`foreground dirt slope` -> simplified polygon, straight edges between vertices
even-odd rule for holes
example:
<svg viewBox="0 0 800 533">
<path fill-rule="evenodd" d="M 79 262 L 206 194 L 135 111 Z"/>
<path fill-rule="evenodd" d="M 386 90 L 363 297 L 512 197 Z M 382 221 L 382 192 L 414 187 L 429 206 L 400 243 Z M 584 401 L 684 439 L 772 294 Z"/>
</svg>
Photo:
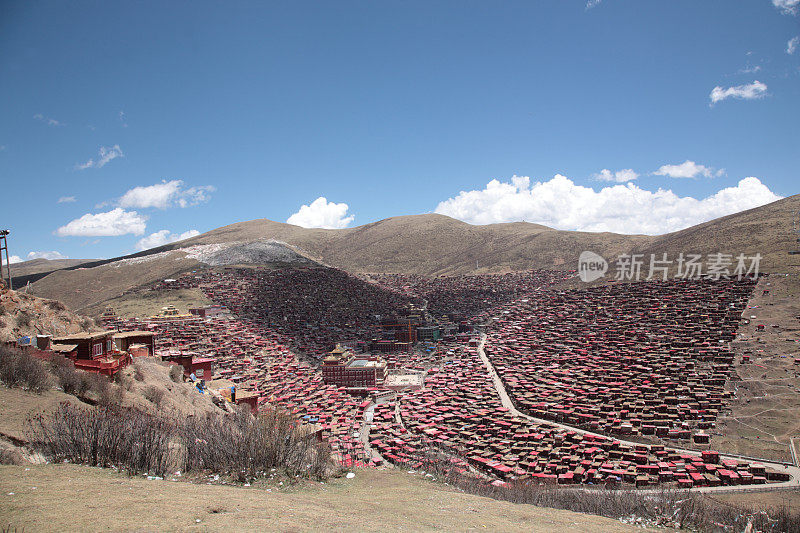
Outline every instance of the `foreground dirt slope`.
<svg viewBox="0 0 800 533">
<path fill-rule="evenodd" d="M 329 531 L 468 531 L 472 530 L 544 532 L 561 531 L 614 532 L 630 531 L 634 528 L 610 519 L 564 511 L 507 503 L 460 493 L 401 471 L 358 470 L 354 479 L 341 478 L 324 484 L 312 483 L 286 489 L 245 488 L 129 478 L 108 470 L 70 465 L 40 465 L 26 467 L 0 466 L 0 523 L 28 531 L 170 530 Z"/>
</svg>

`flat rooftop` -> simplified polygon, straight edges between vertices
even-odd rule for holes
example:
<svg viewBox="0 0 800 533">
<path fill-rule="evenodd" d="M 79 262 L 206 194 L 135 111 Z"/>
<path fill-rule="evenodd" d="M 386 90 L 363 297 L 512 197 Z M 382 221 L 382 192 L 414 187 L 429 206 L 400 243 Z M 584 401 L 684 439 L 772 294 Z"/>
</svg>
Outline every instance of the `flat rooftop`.
<svg viewBox="0 0 800 533">
<path fill-rule="evenodd" d="M 385 364 L 381 361 L 377 361 L 364 359 L 355 359 L 348 364 L 347 367 L 356 368 L 376 367 Z"/>
<path fill-rule="evenodd" d="M 424 383 L 424 374 L 395 374 L 387 377 L 384 382 L 384 386 L 390 387 L 422 387 Z"/>
</svg>

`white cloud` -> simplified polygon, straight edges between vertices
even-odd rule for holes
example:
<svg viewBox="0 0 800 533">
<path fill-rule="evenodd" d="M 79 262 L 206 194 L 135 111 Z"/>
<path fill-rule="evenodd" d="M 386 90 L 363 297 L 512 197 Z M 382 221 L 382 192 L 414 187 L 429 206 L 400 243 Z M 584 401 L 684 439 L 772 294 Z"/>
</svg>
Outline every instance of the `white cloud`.
<svg viewBox="0 0 800 533">
<path fill-rule="evenodd" d="M 36 113 L 33 118 L 40 121 L 45 123 L 50 126 L 55 126 L 55 127 L 64 125 L 64 123 L 54 119 L 44 116 L 40 113 Z"/>
<path fill-rule="evenodd" d="M 212 186 L 202 186 L 183 189 L 183 180 L 172 180 L 149 186 L 141 186 L 128 190 L 120 199 L 118 205 L 123 208 L 148 208 L 152 207 L 162 209 L 174 206 L 185 207 L 197 205 L 209 201 L 211 192 L 217 190 Z"/>
<path fill-rule="evenodd" d="M 194 229 L 192 229 L 180 234 L 173 234 L 168 231 L 170 230 L 161 230 L 141 239 L 137 243 L 137 249 L 141 251 L 156 247 L 197 236 L 201 233 Z"/>
<path fill-rule="evenodd" d="M 598 5 L 603 1 L 601 0 L 587 0 L 585 7 L 586 10 L 592 9 Z"/>
<path fill-rule="evenodd" d="M 94 160 L 92 157 L 86 162 L 82 164 L 76 164 L 75 168 L 81 170 L 89 168 L 101 168 L 109 162 L 119 157 L 125 157 L 119 145 L 115 145 L 111 147 L 105 147 L 101 146 L 99 150 L 98 159 Z"/>
<path fill-rule="evenodd" d="M 287 219 L 287 223 L 296 225 L 307 228 L 341 229 L 346 227 L 355 219 L 354 215 L 347 216 L 347 212 L 350 207 L 345 203 L 329 203 L 325 197 L 319 197 L 309 205 L 302 205 L 299 210 Z"/>
<path fill-rule="evenodd" d="M 9 263 L 11 264 L 18 263 L 23 261 L 19 256 L 15 255 L 11 255 L 9 258 Z"/>
<path fill-rule="evenodd" d="M 676 165 L 663 165 L 657 170 L 652 173 L 658 175 L 674 178 L 697 178 L 698 176 L 711 177 L 715 175 L 713 168 L 698 164 L 690 160 L 684 162 Z M 724 169 L 716 172 L 717 176 L 724 174 Z"/>
<path fill-rule="evenodd" d="M 787 44 L 786 53 L 791 55 L 794 54 L 798 47 L 798 44 L 800 44 L 800 36 L 795 36 L 787 42 Z"/>
<path fill-rule="evenodd" d="M 798 6 L 800 6 L 800 0 L 772 0 L 772 4 L 780 11 L 784 14 L 791 15 L 797 14 L 798 10 Z"/>
<path fill-rule="evenodd" d="M 68 256 L 64 255 L 57 251 L 53 250 L 54 251 L 32 251 L 27 254 L 27 260 L 31 260 L 40 258 L 45 259 L 51 260 L 64 259 L 68 259 Z"/>
<path fill-rule="evenodd" d="M 612 173 L 609 169 L 604 169 L 593 175 L 594 178 L 601 181 L 607 181 L 621 183 L 636 180 L 640 175 L 631 169 L 622 169 Z"/>
<path fill-rule="evenodd" d="M 94 214 L 86 214 L 57 229 L 55 233 L 59 236 L 79 236 L 88 237 L 111 236 L 119 236 L 127 234 L 140 235 L 144 234 L 147 217 L 139 214 L 134 211 L 127 211 L 117 208 L 110 211 Z"/>
<path fill-rule="evenodd" d="M 766 94 L 768 86 L 756 79 L 752 84 L 748 84 L 724 88 L 720 86 L 715 87 L 710 94 L 712 104 L 722 101 L 728 98 L 732 98 L 750 100 L 763 98 Z"/>
<path fill-rule="evenodd" d="M 58 199 L 57 203 L 69 203 L 76 202 L 76 197 L 72 196 L 63 196 Z"/>
<path fill-rule="evenodd" d="M 762 67 L 760 65 L 757 65 L 753 66 L 748 66 L 739 70 L 737 73 L 742 74 L 749 74 L 756 73 L 760 71 Z"/>
<path fill-rule="evenodd" d="M 678 230 L 722 216 L 759 206 L 780 199 L 755 177 L 744 178 L 735 186 L 723 189 L 706 198 L 680 197 L 670 190 L 649 191 L 632 184 L 607 186 L 599 191 L 578 185 L 563 175 L 557 175 L 548 181 L 531 184 L 530 178 L 514 176 L 510 183 L 491 180 L 483 190 L 462 191 L 455 197 L 439 203 L 435 212 L 475 224 L 482 224 L 523 221 L 542 224 L 556 229 L 589 231 L 593 232 L 608 231 L 627 234 L 638 233 L 655 235 Z"/>
</svg>

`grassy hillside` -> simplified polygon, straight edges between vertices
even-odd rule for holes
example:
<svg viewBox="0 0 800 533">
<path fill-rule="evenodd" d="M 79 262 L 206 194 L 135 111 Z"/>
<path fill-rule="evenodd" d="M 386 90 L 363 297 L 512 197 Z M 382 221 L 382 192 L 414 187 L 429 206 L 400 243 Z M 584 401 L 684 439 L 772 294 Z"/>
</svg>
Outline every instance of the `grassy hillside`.
<svg viewBox="0 0 800 533">
<path fill-rule="evenodd" d="M 340 478 L 322 484 L 309 482 L 296 485 L 255 486 L 248 488 L 129 478 L 109 470 L 69 465 L 41 465 L 28 467 L 0 466 L 0 514 L 4 525 L 32 531 L 96 531 L 100 530 L 217 531 L 227 530 L 248 531 L 429 531 L 456 530 L 548 532 L 557 531 L 617 532 L 641 530 L 607 518 L 499 501 L 458 492 L 403 471 L 358 470 L 354 479 Z"/>
<path fill-rule="evenodd" d="M 41 258 L 12 264 L 11 267 L 13 277 L 24 276 L 46 272 L 51 272 L 60 269 L 75 266 L 93 260 L 89 259 L 66 259 L 50 260 Z"/>
<path fill-rule="evenodd" d="M 706 255 L 719 252 L 734 254 L 762 254 L 761 271 L 785 272 L 800 265 L 800 256 L 791 256 L 788 252 L 799 248 L 793 228 L 800 206 L 800 194 L 767 205 L 661 236 L 628 235 L 554 230 L 544 226 L 522 222 L 476 226 L 437 214 L 394 217 L 354 228 L 337 230 L 307 229 L 263 219 L 232 224 L 189 239 L 130 256 L 123 261 L 109 262 L 94 267 L 59 270 L 32 284 L 34 294 L 61 300 L 74 309 L 96 308 L 107 300 L 121 296 L 124 291 L 212 263 L 202 254 L 187 254 L 186 250 L 211 249 L 220 244 L 231 243 L 246 247 L 272 240 L 286 243 L 288 252 L 304 261 L 311 260 L 351 272 L 379 272 L 419 274 L 428 276 L 479 273 L 498 273 L 539 268 L 575 269 L 580 252 L 590 249 L 613 262 L 621 253 L 664 254 L 675 261 L 679 252 Z M 259 263 L 258 254 L 245 254 L 246 263 Z"/>
</svg>

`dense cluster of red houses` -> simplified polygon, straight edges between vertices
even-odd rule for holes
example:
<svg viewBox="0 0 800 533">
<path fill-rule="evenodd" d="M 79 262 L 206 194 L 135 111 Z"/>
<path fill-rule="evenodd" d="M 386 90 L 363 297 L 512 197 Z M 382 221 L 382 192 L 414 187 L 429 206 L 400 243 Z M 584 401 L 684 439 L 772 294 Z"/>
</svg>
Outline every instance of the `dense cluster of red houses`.
<svg viewBox="0 0 800 533">
<path fill-rule="evenodd" d="M 732 369 L 734 355 L 726 343 L 735 337 L 742 312 L 754 285 L 753 280 L 676 280 L 665 282 L 618 284 L 577 291 L 539 293 L 536 297 L 509 306 L 501 312 L 489 330 L 486 351 L 518 408 L 534 417 L 550 419 L 608 434 L 654 436 L 681 439 L 693 438 L 699 445 L 709 442 L 706 430 L 712 427 L 723 404 L 730 393 L 723 389 Z"/>
<path fill-rule="evenodd" d="M 456 292 L 452 313 L 468 317 L 477 310 L 481 321 L 492 318 L 487 351 L 519 408 L 541 418 L 556 419 L 613 433 L 652 433 L 665 436 L 710 426 L 726 395 L 722 387 L 730 370 L 731 354 L 723 344 L 735 334 L 737 321 L 752 286 L 751 282 L 676 282 L 618 285 L 579 291 L 535 291 L 562 276 L 530 273 L 522 275 L 465 277 L 432 282 L 443 302 L 448 285 Z M 297 351 L 320 358 L 338 341 L 371 339 L 387 316 L 410 315 L 420 296 L 369 284 L 340 272 L 315 267 L 272 271 L 244 269 L 196 272 L 170 283 L 182 287 L 200 287 L 209 298 L 231 310 L 232 316 L 151 321 L 116 321 L 111 325 L 122 330 L 146 330 L 158 333 L 157 355 L 213 361 L 215 376 L 235 382 L 238 395 L 257 399 L 258 404 L 285 407 L 305 423 L 318 425 L 340 461 L 347 466 L 371 462 L 359 435 L 371 400 L 348 394 L 347 389 L 324 383 L 319 367 L 300 360 Z M 427 344 L 428 350 L 383 353 L 391 368 L 414 369 L 425 373 L 424 388 L 400 391 L 393 401 L 376 405 L 369 446 L 394 464 L 417 468 L 431 448 L 450 454 L 456 464 L 495 480 L 526 478 L 555 483 L 629 483 L 643 486 L 669 482 L 683 487 L 762 483 L 777 476 L 756 463 L 722 460 L 712 451 L 695 454 L 672 452 L 657 444 L 627 445 L 609 436 L 594 436 L 520 419 L 504 408 L 476 351 L 477 339 L 453 336 Z M 392 392 L 377 386 L 366 389 L 367 398 L 383 398 Z M 513 292 L 514 283 L 521 283 L 529 292 Z M 585 423 L 580 413 L 598 417 Z"/>
<path fill-rule="evenodd" d="M 429 278 L 417 275 L 393 274 L 371 274 L 370 277 L 385 286 L 414 298 L 423 298 L 427 300 L 429 310 L 438 317 L 447 316 L 457 321 L 463 318 L 473 317 L 503 304 L 511 302 L 535 290 L 574 276 L 574 271 L 532 270 L 530 271 L 501 274 L 437 277 Z"/>
<path fill-rule="evenodd" d="M 566 484 L 581 483 L 627 483 L 643 486 L 670 482 L 683 487 L 766 483 L 768 479 L 782 479 L 778 473 L 767 473 L 763 465 L 733 460 L 721 460 L 716 452 L 706 451 L 701 454 L 680 453 L 667 450 L 661 445 L 627 445 L 608 437 L 587 435 L 545 424 L 534 424 L 513 416 L 502 405 L 483 366 L 474 349 L 455 345 L 451 359 L 428 375 L 425 389 L 405 393 L 398 401 L 376 406 L 370 444 L 392 463 L 418 469 L 430 449 L 445 451 L 466 459 L 472 467 L 491 477 L 503 480 L 528 478 L 543 482 Z"/>
<path fill-rule="evenodd" d="M 236 384 L 236 397 L 240 400 L 256 399 L 256 405 L 269 405 L 285 408 L 305 423 L 319 425 L 323 439 L 330 443 L 335 456 L 345 466 L 363 465 L 368 462 L 362 442 L 354 434 L 360 430 L 363 417 L 363 400 L 348 394 L 344 388 L 324 384 L 320 372 L 317 368 L 299 360 L 287 345 L 285 336 L 251 320 L 225 319 L 197 319 L 193 318 L 147 322 L 132 319 L 115 321 L 109 325 L 122 330 L 145 328 L 158 334 L 157 356 L 181 364 L 188 360 L 192 372 L 197 374 L 197 368 L 210 369 L 197 377 L 209 381 L 213 362 L 213 375 Z"/>
<path fill-rule="evenodd" d="M 301 353 L 317 357 L 331 349 L 339 341 L 373 338 L 383 318 L 411 312 L 420 301 L 363 281 L 338 269 L 301 267 L 289 269 L 267 270 L 263 269 L 229 268 L 222 272 L 208 270 L 183 277 L 169 284 L 183 288 L 198 287 L 213 301 L 224 306 L 239 317 L 252 319 L 272 331 L 281 333 L 294 349 Z"/>
</svg>

